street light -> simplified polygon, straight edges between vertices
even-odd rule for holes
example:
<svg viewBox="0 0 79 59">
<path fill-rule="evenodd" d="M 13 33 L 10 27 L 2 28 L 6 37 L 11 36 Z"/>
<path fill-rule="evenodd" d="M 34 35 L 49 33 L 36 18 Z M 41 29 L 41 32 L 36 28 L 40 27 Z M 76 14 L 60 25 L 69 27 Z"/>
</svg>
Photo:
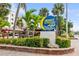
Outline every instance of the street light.
<svg viewBox="0 0 79 59">
<path fill-rule="evenodd" d="M 66 37 L 68 40 L 68 3 L 66 3 Z"/>
</svg>

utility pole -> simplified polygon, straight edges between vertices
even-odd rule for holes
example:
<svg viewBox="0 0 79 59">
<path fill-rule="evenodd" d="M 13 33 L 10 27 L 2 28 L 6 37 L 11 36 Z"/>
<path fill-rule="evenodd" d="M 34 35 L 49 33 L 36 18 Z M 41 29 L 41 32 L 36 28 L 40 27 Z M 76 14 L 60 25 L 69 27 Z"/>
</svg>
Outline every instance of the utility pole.
<svg viewBox="0 0 79 59">
<path fill-rule="evenodd" d="M 68 3 L 66 3 L 66 37 L 68 40 Z"/>
</svg>

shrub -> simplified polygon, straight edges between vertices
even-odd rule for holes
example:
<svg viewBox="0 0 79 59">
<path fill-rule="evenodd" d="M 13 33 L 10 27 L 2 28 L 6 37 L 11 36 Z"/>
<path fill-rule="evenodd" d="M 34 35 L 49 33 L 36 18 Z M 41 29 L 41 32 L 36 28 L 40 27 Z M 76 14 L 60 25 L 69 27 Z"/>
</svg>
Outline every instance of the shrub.
<svg viewBox="0 0 79 59">
<path fill-rule="evenodd" d="M 32 39 L 29 38 L 27 39 L 26 40 L 26 46 L 33 47 L 41 47 L 40 41 L 42 41 L 40 39 L 36 38 L 30 38 Z"/>
<path fill-rule="evenodd" d="M 61 43 L 61 37 L 58 36 L 56 39 L 56 44 L 60 45 Z"/>
<path fill-rule="evenodd" d="M 49 41 L 49 39 L 45 38 L 43 38 L 43 45 L 44 47 L 48 47 Z"/>
<path fill-rule="evenodd" d="M 3 44 L 5 43 L 4 39 L 0 39 L 0 43 Z"/>
<path fill-rule="evenodd" d="M 33 47 L 47 47 L 48 43 L 49 43 L 49 39 L 36 37 L 31 37 L 33 38 L 27 38 L 26 41 L 26 46 Z"/>
<path fill-rule="evenodd" d="M 4 39 L 4 43 L 7 44 L 11 44 L 11 39 Z"/>
<path fill-rule="evenodd" d="M 70 37 L 74 37 L 74 33 L 72 32 L 70 32 L 69 35 Z"/>
<path fill-rule="evenodd" d="M 10 44 L 11 42 L 11 40 L 9 39 L 0 39 L 0 43 L 3 44 Z"/>
<path fill-rule="evenodd" d="M 71 46 L 71 41 L 68 39 L 61 37 L 57 37 L 56 42 L 56 44 L 58 44 L 60 48 L 67 48 Z"/>
<path fill-rule="evenodd" d="M 62 40 L 61 45 L 60 43 L 60 48 L 67 48 L 71 46 L 71 41 L 69 40 Z"/>
<path fill-rule="evenodd" d="M 12 39 L 12 44 L 15 45 L 21 46 L 25 46 L 25 39 L 24 38 L 22 39 L 23 38 L 20 38 L 16 39 Z"/>
<path fill-rule="evenodd" d="M 3 44 L 10 44 L 19 46 L 23 46 L 34 47 L 47 47 L 47 46 L 49 43 L 49 39 L 45 38 L 35 37 L 30 37 L 26 38 L 22 38 L 12 39 L 0 39 L 0 43 Z"/>
<path fill-rule="evenodd" d="M 65 33 L 61 34 L 61 37 L 66 37 L 66 35 L 68 34 Z"/>
</svg>

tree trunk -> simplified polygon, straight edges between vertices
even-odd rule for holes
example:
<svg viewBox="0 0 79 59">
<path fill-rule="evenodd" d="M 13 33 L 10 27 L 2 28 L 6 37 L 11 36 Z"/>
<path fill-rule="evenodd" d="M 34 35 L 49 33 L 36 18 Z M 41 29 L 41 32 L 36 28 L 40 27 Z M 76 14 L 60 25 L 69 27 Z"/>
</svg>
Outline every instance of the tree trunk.
<svg viewBox="0 0 79 59">
<path fill-rule="evenodd" d="M 55 17 L 57 17 L 56 22 L 57 22 L 56 31 L 56 36 L 58 36 L 58 31 L 59 33 L 58 28 L 58 15 Z"/>
<path fill-rule="evenodd" d="M 25 14 L 27 10 L 26 8 L 26 4 L 24 4 Z"/>
<path fill-rule="evenodd" d="M 26 8 L 26 4 L 24 4 L 25 14 L 27 10 Z M 29 36 L 29 32 L 30 34 L 29 29 L 27 29 L 28 33 L 27 31 L 28 38 Z"/>
<path fill-rule="evenodd" d="M 20 3 L 19 2 L 16 13 L 15 18 L 13 29 L 13 39 L 15 37 L 15 33 L 16 23 L 18 16 L 20 7 Z"/>
<path fill-rule="evenodd" d="M 33 31 L 33 38 L 35 33 L 35 28 Z"/>
</svg>

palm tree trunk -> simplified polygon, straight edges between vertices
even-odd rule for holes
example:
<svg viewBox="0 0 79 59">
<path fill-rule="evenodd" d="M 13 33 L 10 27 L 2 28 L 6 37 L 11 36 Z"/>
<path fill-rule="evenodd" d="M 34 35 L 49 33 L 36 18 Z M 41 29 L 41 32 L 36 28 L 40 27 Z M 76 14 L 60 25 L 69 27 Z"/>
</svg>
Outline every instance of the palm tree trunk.
<svg viewBox="0 0 79 59">
<path fill-rule="evenodd" d="M 33 31 L 33 38 L 35 33 L 35 28 Z"/>
<path fill-rule="evenodd" d="M 16 23 L 18 16 L 20 7 L 20 3 L 19 2 L 16 13 L 15 18 L 13 29 L 13 39 L 15 37 L 15 33 Z"/>
<path fill-rule="evenodd" d="M 58 28 L 59 22 L 58 23 L 59 18 L 58 20 L 59 16 L 60 15 L 55 16 L 57 17 L 57 21 L 56 32 L 57 37 L 59 34 L 59 26 Z"/>
<path fill-rule="evenodd" d="M 26 4 L 24 4 L 25 14 L 27 10 L 26 8 Z"/>
<path fill-rule="evenodd" d="M 24 4 L 25 14 L 27 10 L 27 7 L 25 3 Z M 27 31 L 28 38 L 29 36 L 29 30 L 27 29 L 28 33 Z"/>
</svg>

